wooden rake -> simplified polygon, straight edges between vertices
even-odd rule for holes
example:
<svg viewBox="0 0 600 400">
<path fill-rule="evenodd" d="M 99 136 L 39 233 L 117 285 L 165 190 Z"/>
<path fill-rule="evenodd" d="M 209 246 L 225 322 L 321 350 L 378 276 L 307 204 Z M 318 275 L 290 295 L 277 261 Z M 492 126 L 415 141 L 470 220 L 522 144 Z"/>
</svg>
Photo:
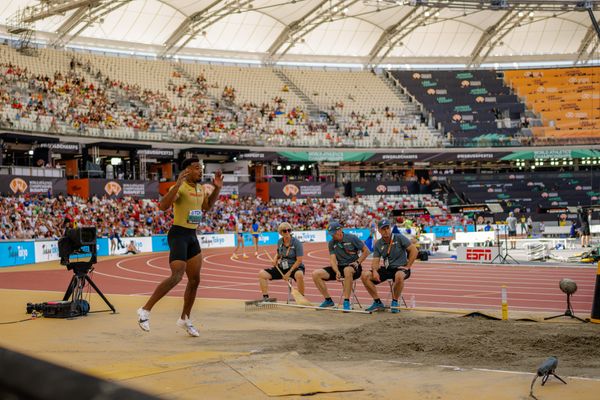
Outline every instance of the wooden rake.
<svg viewBox="0 0 600 400">
<path fill-rule="evenodd" d="M 306 306 L 313 306 L 313 304 L 302 295 L 298 290 L 293 287 L 289 280 L 285 280 L 288 285 L 292 295 L 296 303 L 296 304 Z M 281 275 L 282 277 L 285 275 L 279 267 L 278 265 L 275 265 L 275 267 Z M 264 252 L 272 263 L 274 261 L 268 252 Z"/>
</svg>

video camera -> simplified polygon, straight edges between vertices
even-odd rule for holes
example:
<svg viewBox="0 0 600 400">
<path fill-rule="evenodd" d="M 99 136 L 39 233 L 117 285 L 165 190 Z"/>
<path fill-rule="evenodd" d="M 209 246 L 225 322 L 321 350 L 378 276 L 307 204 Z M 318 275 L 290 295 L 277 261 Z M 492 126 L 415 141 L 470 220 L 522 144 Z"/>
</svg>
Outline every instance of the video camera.
<svg viewBox="0 0 600 400">
<path fill-rule="evenodd" d="M 83 315 L 87 315 L 90 310 L 90 306 L 87 300 L 79 299 L 74 302 L 65 300 L 61 301 L 52 301 L 41 303 L 27 303 L 26 310 L 27 315 L 37 312 L 48 318 L 66 318 Z"/>
<path fill-rule="evenodd" d="M 61 318 L 68 318 L 85 315 L 89 312 L 90 306 L 87 300 L 83 299 L 84 286 L 88 285 L 95 290 L 108 306 L 113 313 L 117 311 L 92 280 L 88 273 L 93 270 L 93 266 L 97 261 L 97 231 L 95 227 L 83 227 L 74 229 L 67 229 L 63 237 L 59 239 L 58 244 L 59 255 L 61 264 L 66 266 L 68 270 L 72 270 L 74 274 L 62 300 L 40 303 L 27 303 L 27 313 L 40 312 L 44 317 Z M 90 261 L 82 261 L 70 262 L 70 256 L 74 254 L 91 254 Z M 84 247 L 88 247 L 87 251 L 80 250 Z"/>
<path fill-rule="evenodd" d="M 60 259 L 60 263 L 69 269 L 70 260 L 69 259 L 72 254 L 81 253 L 81 248 L 87 246 L 88 250 L 87 253 L 91 254 L 90 263 L 93 264 L 97 262 L 96 250 L 97 236 L 97 232 L 96 227 L 82 227 L 80 228 L 70 229 L 66 230 L 65 234 L 58 242 L 58 247 Z"/>
</svg>

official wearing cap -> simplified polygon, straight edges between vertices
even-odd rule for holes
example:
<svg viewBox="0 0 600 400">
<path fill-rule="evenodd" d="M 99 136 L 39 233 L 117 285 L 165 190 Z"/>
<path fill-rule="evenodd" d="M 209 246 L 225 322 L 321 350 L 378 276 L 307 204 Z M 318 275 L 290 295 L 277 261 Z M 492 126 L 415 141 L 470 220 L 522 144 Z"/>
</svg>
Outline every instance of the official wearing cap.
<svg viewBox="0 0 600 400">
<path fill-rule="evenodd" d="M 400 233 L 392 234 L 390 221 L 386 219 L 381 219 L 378 224 L 378 230 L 382 237 L 375 243 L 371 270 L 363 272 L 361 278 L 365 287 L 374 300 L 374 302 L 366 311 L 375 311 L 384 310 L 385 306 L 379 297 L 376 287 L 376 285 L 389 279 L 393 279 L 391 310 L 394 314 L 398 312 L 398 302 L 404 285 L 404 281 L 410 277 L 411 273 L 411 268 L 418 255 L 418 250 L 414 244 L 406 237 Z M 379 262 L 383 258 L 383 265 Z"/>
<path fill-rule="evenodd" d="M 362 263 L 368 256 L 370 252 L 362 240 L 355 235 L 343 232 L 341 223 L 335 221 L 331 221 L 326 231 L 333 237 L 328 244 L 331 265 L 322 269 L 315 270 L 312 275 L 314 283 L 326 300 L 319 307 L 334 307 L 335 305 L 329 294 L 325 282 L 331 280 L 343 280 L 343 310 L 351 310 L 350 297 L 352 292 L 353 282 L 361 276 L 362 272 Z"/>
</svg>

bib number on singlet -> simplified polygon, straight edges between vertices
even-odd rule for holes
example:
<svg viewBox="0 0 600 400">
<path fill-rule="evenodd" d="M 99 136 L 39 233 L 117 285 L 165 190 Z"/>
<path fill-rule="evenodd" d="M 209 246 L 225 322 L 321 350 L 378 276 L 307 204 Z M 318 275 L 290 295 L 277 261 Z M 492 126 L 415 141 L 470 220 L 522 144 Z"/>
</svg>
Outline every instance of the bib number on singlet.
<svg viewBox="0 0 600 400">
<path fill-rule="evenodd" d="M 199 224 L 201 223 L 203 218 L 203 214 L 202 210 L 191 210 L 189 213 L 187 222 L 191 224 Z"/>
</svg>

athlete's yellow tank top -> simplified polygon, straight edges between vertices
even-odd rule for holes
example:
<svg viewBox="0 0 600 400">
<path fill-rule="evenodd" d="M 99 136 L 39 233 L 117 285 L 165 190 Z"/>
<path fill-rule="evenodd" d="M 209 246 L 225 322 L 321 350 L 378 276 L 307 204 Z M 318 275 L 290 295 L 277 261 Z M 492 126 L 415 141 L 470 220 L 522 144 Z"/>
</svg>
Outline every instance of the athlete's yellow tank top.
<svg viewBox="0 0 600 400">
<path fill-rule="evenodd" d="M 195 229 L 197 228 L 198 224 L 190 223 L 188 221 L 188 217 L 191 211 L 198 210 L 202 210 L 202 206 L 206 198 L 206 194 L 202 184 L 198 183 L 194 186 L 185 181 L 180 187 L 178 191 L 178 196 L 173 205 L 174 219 L 173 224 L 186 228 Z"/>
</svg>

